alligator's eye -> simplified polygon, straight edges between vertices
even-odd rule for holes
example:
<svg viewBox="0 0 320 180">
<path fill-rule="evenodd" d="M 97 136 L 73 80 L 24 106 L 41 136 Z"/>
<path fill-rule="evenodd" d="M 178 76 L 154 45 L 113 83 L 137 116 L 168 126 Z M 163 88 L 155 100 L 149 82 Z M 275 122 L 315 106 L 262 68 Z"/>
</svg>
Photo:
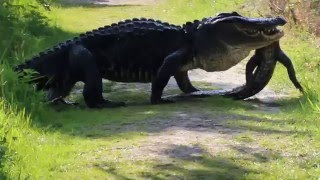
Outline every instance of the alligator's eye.
<svg viewBox="0 0 320 180">
<path fill-rule="evenodd" d="M 260 34 L 259 33 L 259 31 L 254 29 L 250 30 L 245 30 L 244 32 L 248 35 L 252 36 Z"/>
</svg>

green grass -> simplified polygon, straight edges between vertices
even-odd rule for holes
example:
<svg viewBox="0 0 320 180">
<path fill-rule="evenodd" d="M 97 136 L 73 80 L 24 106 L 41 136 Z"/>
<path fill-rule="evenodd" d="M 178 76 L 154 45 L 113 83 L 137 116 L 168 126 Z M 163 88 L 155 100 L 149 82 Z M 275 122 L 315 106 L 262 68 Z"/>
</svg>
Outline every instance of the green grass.
<svg viewBox="0 0 320 180">
<path fill-rule="evenodd" d="M 157 179 L 183 178 L 190 179 L 314 179 L 320 178 L 320 165 L 319 150 L 320 146 L 319 91 L 319 60 L 320 54 L 313 36 L 302 29 L 286 29 L 287 34 L 281 43 L 284 50 L 294 62 L 298 76 L 307 90 L 306 95 L 301 96 L 289 81 L 285 69 L 278 65 L 270 86 L 277 91 L 285 91 L 289 93 L 289 97 L 278 102 L 281 106 L 281 112 L 257 111 L 259 104 L 214 97 L 202 99 L 191 99 L 178 102 L 174 104 L 152 106 L 148 104 L 149 94 L 132 88 L 112 90 L 114 83 L 106 83 L 105 95 L 113 100 L 128 102 L 128 107 L 112 109 L 93 110 L 85 107 L 80 96 L 71 97 L 83 103 L 80 107 L 48 106 L 42 103 L 42 94 L 37 93 L 28 85 L 22 85 L 10 69 L 8 63 L 2 63 L 0 69 L 5 69 L 0 75 L 1 96 L 0 107 L 0 179 L 138 179 L 142 178 Z M 246 2 L 242 0 L 232 1 L 186 0 L 168 1 L 155 6 L 86 7 L 56 4 L 47 15 L 53 20 L 49 24 L 58 26 L 50 28 L 51 35 L 36 37 L 28 36 L 23 39 L 25 43 L 15 51 L 14 61 L 19 61 L 76 34 L 124 19 L 136 17 L 149 17 L 179 24 L 192 20 L 214 15 L 219 12 L 236 10 L 245 14 L 255 14 L 255 12 L 247 13 L 245 8 L 239 8 Z M 226 139 L 217 145 L 230 145 L 225 150 L 212 155 L 207 148 L 195 146 L 205 151 L 198 157 L 189 159 L 176 157 L 170 162 L 129 159 L 130 148 L 140 146 L 150 134 L 166 131 L 160 126 L 151 124 L 156 120 L 165 121 L 176 117 L 177 112 L 188 114 L 200 114 L 210 118 L 225 117 L 220 123 L 228 129 L 242 131 L 238 134 L 231 135 L 231 139 Z M 195 84 L 205 89 L 210 89 L 209 85 L 204 83 Z M 189 146 L 172 148 L 190 148 Z M 6 62 L 6 57 L 0 60 Z M 156 126 L 156 130 L 149 129 Z M 174 89 L 171 93 L 177 93 Z"/>
<path fill-rule="evenodd" d="M 209 16 L 213 16 L 220 12 L 231 11 L 236 7 L 239 7 L 245 0 L 235 0 L 230 6 L 230 2 L 218 1 L 213 2 L 208 0 L 203 0 L 199 1 L 195 0 L 183 0 L 175 1 L 165 0 L 164 2 L 154 6 L 129 6 L 107 7 L 98 7 L 68 6 L 60 5 L 60 8 L 54 9 L 52 13 L 53 17 L 56 21 L 58 26 L 67 31 L 76 32 L 82 32 L 106 25 L 125 19 L 136 17 L 141 17 L 154 18 L 176 24 L 182 24 L 188 21 L 192 21 L 196 19 L 201 19 Z M 76 16 L 70 16 L 70 14 L 76 14 Z"/>
</svg>

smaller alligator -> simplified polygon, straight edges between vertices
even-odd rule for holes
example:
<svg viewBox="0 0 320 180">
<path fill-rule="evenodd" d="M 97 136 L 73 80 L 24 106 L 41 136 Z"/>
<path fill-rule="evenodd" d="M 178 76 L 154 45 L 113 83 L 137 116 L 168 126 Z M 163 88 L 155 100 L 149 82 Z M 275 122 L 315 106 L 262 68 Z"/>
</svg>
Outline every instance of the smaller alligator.
<svg viewBox="0 0 320 180">
<path fill-rule="evenodd" d="M 180 89 L 186 93 L 198 91 L 190 82 L 187 71 L 193 69 L 200 68 L 209 72 L 226 70 L 235 65 L 249 55 L 250 51 L 267 46 L 278 40 L 285 34 L 276 28 L 287 23 L 282 17 L 271 18 L 251 18 L 240 16 L 237 12 L 220 14 L 216 17 L 205 18 L 200 21 L 188 22 L 182 27 L 146 18 L 127 20 L 88 32 L 58 45 L 53 48 L 34 57 L 30 60 L 16 67 L 15 71 L 22 72 L 26 69 L 31 69 L 39 73 L 33 82 L 37 84 L 37 89 L 47 90 L 47 97 L 49 101 L 62 101 L 70 92 L 77 80 L 84 82 L 83 96 L 87 105 L 92 108 L 111 107 L 121 106 L 125 103 L 106 101 L 102 95 L 102 78 L 119 82 L 137 82 L 152 83 L 151 103 L 156 104 L 168 102 L 160 97 L 171 76 L 174 76 Z"/>
<path fill-rule="evenodd" d="M 277 62 L 279 62 L 285 66 L 290 79 L 296 88 L 300 90 L 303 94 L 304 91 L 303 88 L 297 80 L 294 68 L 292 62 L 288 56 L 281 50 L 280 46 L 279 41 L 277 41 L 265 47 L 256 50 L 254 56 L 251 57 L 246 65 L 246 69 L 245 73 L 246 77 L 246 83 L 241 86 L 228 91 L 224 90 L 202 91 L 195 92 L 190 94 L 192 96 L 197 96 L 204 97 L 202 96 L 220 95 L 228 97 L 231 97 L 235 99 L 245 99 L 250 97 L 260 92 L 268 83 L 272 77 L 276 66 Z M 185 97 L 189 95 L 181 95 Z"/>
<path fill-rule="evenodd" d="M 303 88 L 298 81 L 296 77 L 294 68 L 292 63 L 288 56 L 280 49 L 279 40 L 270 45 L 256 50 L 254 56 L 250 59 L 246 65 L 246 84 L 230 91 L 225 93 L 224 96 L 231 97 L 238 99 L 244 99 L 254 95 L 261 91 L 268 83 L 272 77 L 274 70 L 276 66 L 277 62 L 279 62 L 285 66 L 287 70 L 290 79 L 296 88 L 300 90 L 303 94 L 304 91 Z"/>
</svg>

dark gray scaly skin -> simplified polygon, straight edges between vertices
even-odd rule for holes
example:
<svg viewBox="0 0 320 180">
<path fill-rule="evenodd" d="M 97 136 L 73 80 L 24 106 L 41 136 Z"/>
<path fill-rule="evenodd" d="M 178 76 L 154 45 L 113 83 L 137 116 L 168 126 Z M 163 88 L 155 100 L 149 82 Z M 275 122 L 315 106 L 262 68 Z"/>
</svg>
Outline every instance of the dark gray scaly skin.
<svg viewBox="0 0 320 180">
<path fill-rule="evenodd" d="M 231 97 L 235 99 L 245 99 L 250 97 L 260 92 L 268 83 L 271 79 L 275 69 L 277 62 L 279 62 L 286 67 L 289 77 L 294 86 L 298 89 L 303 93 L 304 92 L 303 88 L 297 80 L 294 68 L 292 62 L 288 56 L 281 50 L 280 46 L 279 41 L 277 41 L 268 46 L 261 48 L 256 50 L 254 56 L 252 56 L 246 65 L 246 69 L 245 73 L 246 77 L 246 83 L 239 87 L 233 89 L 229 91 L 221 90 L 198 92 L 192 93 L 191 96 L 200 96 L 220 95 L 228 97 Z"/>
<path fill-rule="evenodd" d="M 290 79 L 296 88 L 303 92 L 303 88 L 298 81 L 296 77 L 294 68 L 292 63 L 288 56 L 280 49 L 279 40 L 270 45 L 256 50 L 254 56 L 250 59 L 246 65 L 246 84 L 230 91 L 225 93 L 224 96 L 231 97 L 238 99 L 245 99 L 254 95 L 261 91 L 268 83 L 272 77 L 274 70 L 276 66 L 277 62 L 279 62 L 285 66 L 287 70 Z"/>
<path fill-rule="evenodd" d="M 283 25 L 287 22 L 282 18 L 245 18 L 234 12 L 220 14 L 216 17 L 205 18 L 201 21 L 188 22 L 182 27 L 146 18 L 127 20 L 88 32 L 58 45 L 16 67 L 15 71 L 22 72 L 26 69 L 32 69 L 38 73 L 32 82 L 37 84 L 37 89 L 47 91 L 48 101 L 64 101 L 63 98 L 67 96 L 76 82 L 80 81 L 84 82 L 83 96 L 86 103 L 91 108 L 112 107 L 124 105 L 123 103 L 111 102 L 102 98 L 102 78 L 119 82 L 152 82 L 151 104 L 157 104 L 167 102 L 160 96 L 170 77 L 174 76 L 181 90 L 186 93 L 198 91 L 190 82 L 187 71 L 191 69 L 199 68 L 209 71 L 223 71 L 235 65 L 249 54 L 251 50 L 264 47 L 280 39 L 284 34 L 275 28 Z"/>
</svg>

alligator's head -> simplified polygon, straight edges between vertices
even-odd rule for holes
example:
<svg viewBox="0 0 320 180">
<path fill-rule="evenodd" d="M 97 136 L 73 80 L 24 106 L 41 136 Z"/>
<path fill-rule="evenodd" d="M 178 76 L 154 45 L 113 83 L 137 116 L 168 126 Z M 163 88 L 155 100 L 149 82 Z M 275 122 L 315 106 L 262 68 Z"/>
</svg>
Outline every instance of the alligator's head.
<svg viewBox="0 0 320 180">
<path fill-rule="evenodd" d="M 283 31 L 279 30 L 277 26 L 282 26 L 287 23 L 283 18 L 279 17 L 273 18 L 252 18 L 244 17 L 235 12 L 231 13 L 224 13 L 220 14 L 216 17 L 204 19 L 199 24 L 193 34 L 196 52 L 197 52 L 199 60 L 199 67 L 208 71 L 214 71 L 225 70 L 236 64 L 247 56 L 251 50 L 258 49 L 269 45 L 274 42 L 279 40 L 284 34 Z"/>
</svg>

